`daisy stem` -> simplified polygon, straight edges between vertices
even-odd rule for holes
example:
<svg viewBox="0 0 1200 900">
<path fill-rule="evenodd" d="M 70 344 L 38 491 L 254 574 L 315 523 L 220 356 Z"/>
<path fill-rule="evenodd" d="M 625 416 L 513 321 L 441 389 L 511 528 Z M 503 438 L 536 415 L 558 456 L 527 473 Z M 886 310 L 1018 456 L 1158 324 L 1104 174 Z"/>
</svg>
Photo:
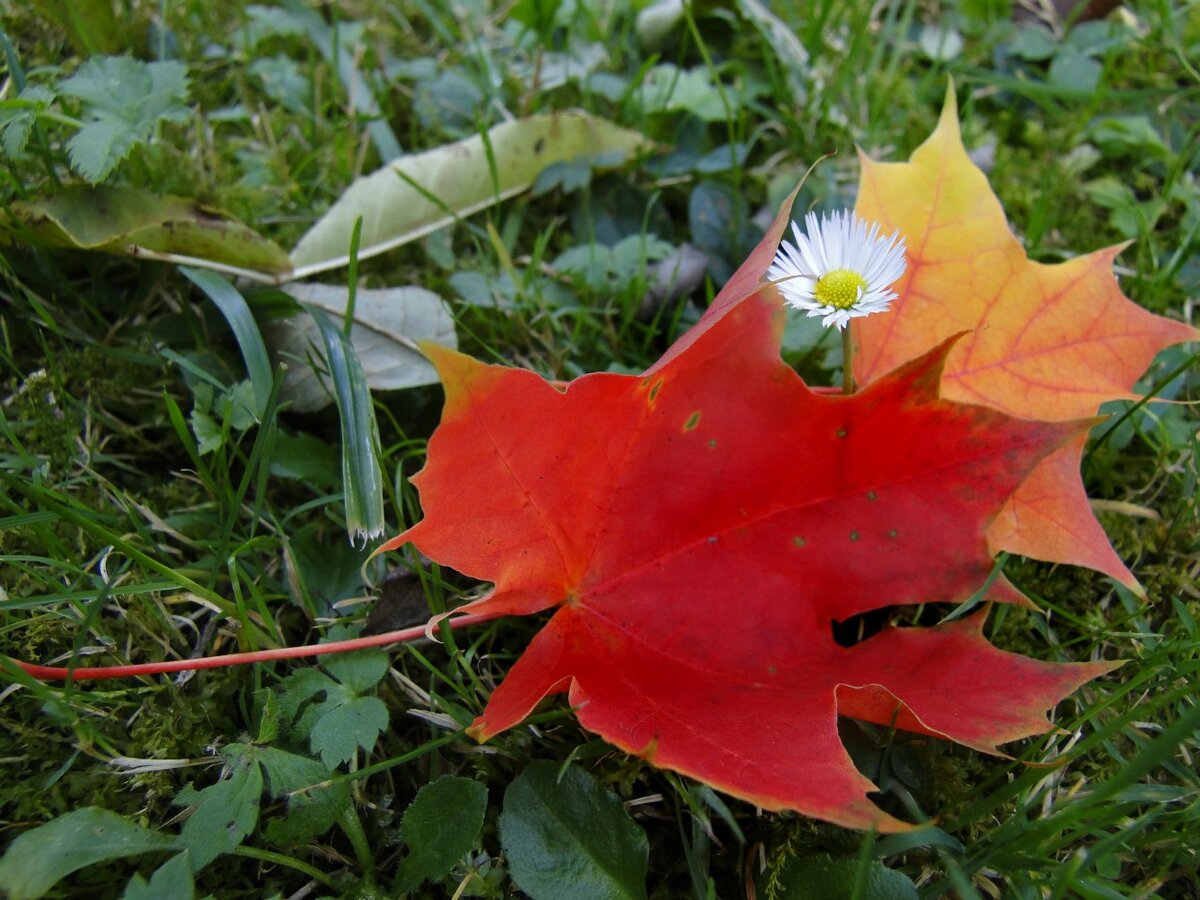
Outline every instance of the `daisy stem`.
<svg viewBox="0 0 1200 900">
<path fill-rule="evenodd" d="M 853 375 L 853 349 L 850 326 L 848 322 L 845 328 L 841 329 L 841 334 L 843 357 L 843 394 L 847 395 L 854 394 L 856 387 Z"/>
</svg>

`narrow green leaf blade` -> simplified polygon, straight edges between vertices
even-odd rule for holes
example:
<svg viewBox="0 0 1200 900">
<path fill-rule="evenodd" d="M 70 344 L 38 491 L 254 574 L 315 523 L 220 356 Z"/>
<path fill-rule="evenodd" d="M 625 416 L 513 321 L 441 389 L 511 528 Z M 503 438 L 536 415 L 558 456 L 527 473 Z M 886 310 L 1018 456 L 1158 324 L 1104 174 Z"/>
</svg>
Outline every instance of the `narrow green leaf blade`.
<svg viewBox="0 0 1200 900">
<path fill-rule="evenodd" d="M 504 811 L 500 817 L 500 835 L 515 883 L 534 900 L 588 900 L 599 896 L 616 900 L 645 900 L 648 847 L 646 835 L 630 818 L 617 797 L 580 769 L 569 766 L 558 780 L 560 765 L 550 762 L 534 762 L 513 782 L 505 792 Z"/>
<path fill-rule="evenodd" d="M 410 852 L 399 864 L 395 891 L 415 891 L 425 880 L 437 880 L 448 874 L 456 863 L 474 847 L 482 827 L 487 805 L 487 790 L 485 786 L 469 779 L 455 776 L 444 776 L 422 787 L 404 813 L 401 825 L 401 835 Z"/>
<path fill-rule="evenodd" d="M 582 111 L 530 117 L 497 125 L 484 134 L 401 158 L 352 184 L 323 218 L 306 233 L 292 252 L 292 263 L 310 273 L 349 264 L 346 250 L 356 219 L 363 218 L 359 259 L 365 259 L 424 236 L 466 216 L 527 190 L 546 166 L 578 157 L 611 153 L 631 153 L 651 145 L 644 136 Z M 489 151 L 495 161 L 496 183 L 489 162 Z"/>
<path fill-rule="evenodd" d="M 254 414 L 260 421 L 269 401 L 272 385 L 272 369 L 266 347 L 253 314 L 240 292 L 225 278 L 213 272 L 181 265 L 180 272 L 210 298 L 224 316 L 235 336 L 244 359 L 253 389 L 255 402 Z"/>
<path fill-rule="evenodd" d="M 0 860 L 0 887 L 13 900 L 30 900 L 41 896 L 61 879 L 75 871 L 96 863 L 150 852 L 174 849 L 177 845 L 177 838 L 148 830 L 117 814 L 98 807 L 86 807 L 67 814 L 17 837 Z"/>
<path fill-rule="evenodd" d="M 347 529 L 352 542 L 365 541 L 382 535 L 385 525 L 384 521 L 382 476 L 376 454 L 379 438 L 369 387 L 353 346 L 324 310 L 310 305 L 308 309 L 320 331 L 339 412 L 342 440 L 342 469 Z"/>
<path fill-rule="evenodd" d="M 447 305 L 437 294 L 417 286 L 402 286 L 379 289 L 357 289 L 354 307 L 351 339 L 368 384 L 374 390 L 396 390 L 438 382 L 436 371 L 417 347 L 418 342 L 431 341 L 455 350 L 457 343 L 454 320 Z M 318 410 L 329 404 L 332 391 L 328 379 L 309 365 L 297 364 L 289 367 L 280 397 L 296 410 L 305 412 Z M 310 317 L 300 314 L 272 322 L 265 335 L 281 358 L 305 359 L 313 343 L 320 343 L 315 325 Z M 302 304 L 318 306 L 337 319 L 345 317 L 350 292 L 343 286 L 294 283 L 282 289 Z"/>
</svg>

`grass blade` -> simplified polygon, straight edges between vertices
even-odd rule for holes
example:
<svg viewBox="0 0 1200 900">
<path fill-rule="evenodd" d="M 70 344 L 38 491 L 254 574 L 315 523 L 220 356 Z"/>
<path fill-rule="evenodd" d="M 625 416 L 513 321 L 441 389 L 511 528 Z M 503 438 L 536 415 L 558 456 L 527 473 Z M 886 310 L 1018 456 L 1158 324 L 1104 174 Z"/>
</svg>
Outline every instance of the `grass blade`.
<svg viewBox="0 0 1200 900">
<path fill-rule="evenodd" d="M 384 523 L 382 476 L 377 457 L 379 436 L 369 389 L 363 370 L 349 338 L 320 307 L 309 305 L 308 309 L 321 333 L 330 376 L 334 386 L 341 426 L 343 483 L 347 529 L 353 544 L 383 535 Z"/>
<path fill-rule="evenodd" d="M 210 271 L 187 267 L 179 267 L 182 274 L 198 287 L 213 301 L 228 323 L 234 334 L 246 364 L 255 397 L 255 416 L 261 421 L 271 395 L 273 378 L 269 357 L 262 337 L 249 306 L 238 290 L 226 279 Z"/>
</svg>

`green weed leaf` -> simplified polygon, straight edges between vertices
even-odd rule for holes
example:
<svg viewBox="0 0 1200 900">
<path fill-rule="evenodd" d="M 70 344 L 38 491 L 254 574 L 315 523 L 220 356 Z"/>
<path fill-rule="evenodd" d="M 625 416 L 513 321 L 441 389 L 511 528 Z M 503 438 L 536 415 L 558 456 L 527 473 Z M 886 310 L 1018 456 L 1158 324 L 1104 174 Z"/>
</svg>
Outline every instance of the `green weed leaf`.
<svg viewBox="0 0 1200 900">
<path fill-rule="evenodd" d="M 211 415 L 203 411 L 197 406 L 191 412 L 189 419 L 193 432 L 196 438 L 198 452 L 203 455 L 213 452 L 221 447 L 225 441 L 221 425 L 214 420 Z"/>
<path fill-rule="evenodd" d="M 388 724 L 389 716 L 387 708 L 377 697 L 357 697 L 345 703 L 335 706 L 316 722 L 310 735 L 310 745 L 313 751 L 319 754 L 323 762 L 332 768 L 348 761 L 353 757 L 358 747 L 369 751 Z"/>
<path fill-rule="evenodd" d="M 374 651 L 344 655 L 323 664 L 330 675 L 317 669 L 301 670 L 286 678 L 280 688 L 279 706 L 282 722 L 289 723 L 293 736 L 308 740 L 310 749 L 321 756 L 323 762 L 331 768 L 348 761 L 359 747 L 369 750 L 387 726 L 389 718 L 386 706 L 377 697 L 363 697 L 358 694 L 370 689 L 382 678 L 388 667 L 388 656 L 381 652 Z"/>
<path fill-rule="evenodd" d="M 266 746 L 257 750 L 256 757 L 265 773 L 268 793 L 274 798 L 286 798 L 288 811 L 283 818 L 273 819 L 266 828 L 265 837 L 273 843 L 285 846 L 303 843 L 326 832 L 350 806 L 351 798 L 349 785 L 343 781 L 308 790 L 301 790 L 327 781 L 333 775 L 328 768 L 315 760 Z"/>
<path fill-rule="evenodd" d="M 726 107 L 722 102 L 710 70 L 704 67 L 682 70 L 668 62 L 651 68 L 644 79 L 641 95 L 646 113 L 667 112 L 689 112 L 705 122 L 723 121 L 727 115 Z"/>
<path fill-rule="evenodd" d="M 39 111 L 49 105 L 54 100 L 54 93 L 46 87 L 31 85 L 22 90 L 17 98 L 0 103 L 0 148 L 8 159 L 16 160 L 23 157 Z"/>
<path fill-rule="evenodd" d="M 139 874 L 135 874 L 128 884 L 122 896 L 122 900 L 194 900 L 195 891 L 188 851 L 186 851 L 172 857 L 155 871 L 148 882 Z"/>
<path fill-rule="evenodd" d="M 234 744 L 225 749 L 225 756 L 230 772 L 229 777 L 200 791 L 188 786 L 174 799 L 177 805 L 195 805 L 196 809 L 186 821 L 180 835 L 180 841 L 189 850 L 193 871 L 200 871 L 218 856 L 236 848 L 256 826 L 263 787 L 262 774 L 251 753 L 242 745 Z"/>
<path fill-rule="evenodd" d="M 918 894 L 911 880 L 901 873 L 887 868 L 878 861 L 862 861 L 852 858 L 834 858 L 822 856 L 794 857 L 787 859 L 771 880 L 764 893 L 768 900 L 803 900 L 814 897 L 820 897 L 826 900 L 849 900 L 853 897 L 863 900 L 916 900 Z"/>
<path fill-rule="evenodd" d="M 534 762 L 506 789 L 499 833 L 515 883 L 535 900 L 585 900 L 596 897 L 630 900 L 646 897 L 645 880 L 647 871 L 648 843 L 644 832 L 628 817 L 619 799 L 581 769 L 568 766 L 559 779 L 560 765 L 550 762 Z"/>
<path fill-rule="evenodd" d="M 401 835 L 410 852 L 400 863 L 395 888 L 396 892 L 417 890 L 424 881 L 440 879 L 449 873 L 457 861 L 474 847 L 482 827 L 487 805 L 487 790 L 485 786 L 469 779 L 455 776 L 444 776 L 422 787 L 404 813 L 401 825 Z"/>
<path fill-rule="evenodd" d="M 117 814 L 98 807 L 85 807 L 62 816 L 16 837 L 0 862 L 0 887 L 13 900 L 30 900 L 41 896 L 61 879 L 75 871 L 96 863 L 157 851 L 170 850 L 179 846 L 176 838 L 151 831 Z"/>
<path fill-rule="evenodd" d="M 387 653 L 380 651 L 371 651 L 327 656 L 322 662 L 322 668 L 343 685 L 353 691 L 360 694 L 373 688 L 385 677 L 390 664 L 390 659 Z"/>
<path fill-rule="evenodd" d="M 115 57 L 95 57 L 82 64 L 74 75 L 60 84 L 60 93 L 83 101 L 86 125 L 69 140 L 68 149 L 72 164 L 85 179 L 94 184 L 103 180 L 134 146 L 148 142 L 153 136 L 160 121 L 182 121 L 190 112 L 184 104 L 187 94 L 187 68 L 175 61 L 144 63 L 127 56 Z"/>
</svg>

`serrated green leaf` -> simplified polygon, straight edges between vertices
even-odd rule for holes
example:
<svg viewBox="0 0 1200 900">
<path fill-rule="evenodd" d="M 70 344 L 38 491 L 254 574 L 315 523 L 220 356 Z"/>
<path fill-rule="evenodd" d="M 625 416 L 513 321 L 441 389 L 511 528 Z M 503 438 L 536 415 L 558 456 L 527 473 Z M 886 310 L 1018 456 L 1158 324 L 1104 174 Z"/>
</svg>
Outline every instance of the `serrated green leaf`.
<svg viewBox="0 0 1200 900">
<path fill-rule="evenodd" d="M 293 737 L 307 740 L 316 721 L 333 707 L 352 698 L 354 694 L 314 667 L 296 671 L 283 680 L 279 688 L 279 705 L 281 720 Z"/>
<path fill-rule="evenodd" d="M 143 137 L 131 130 L 128 124 L 118 119 L 106 116 L 91 121 L 70 138 L 67 144 L 68 154 L 72 165 L 83 178 L 94 185 L 103 181 L 118 163 L 129 153 L 133 146 L 143 141 Z"/>
<path fill-rule="evenodd" d="M 110 112 L 133 125 L 153 124 L 160 118 L 184 119 L 190 112 L 182 104 L 186 101 L 188 85 L 187 66 L 177 61 L 142 62 L 130 56 L 98 56 L 85 61 L 72 76 L 61 83 L 59 89 L 61 94 L 77 98 L 99 110 Z"/>
<path fill-rule="evenodd" d="M 344 683 L 314 668 L 292 673 L 280 686 L 279 703 L 281 720 L 290 726 L 290 732 L 296 739 L 308 739 L 310 750 L 320 755 L 325 764 L 332 768 L 352 758 L 359 747 L 368 751 L 388 724 L 387 707 L 375 697 L 361 697 L 357 694 L 374 686 L 386 670 L 388 661 L 385 653 L 373 651 L 354 655 L 347 660 L 330 661 L 330 668 Z"/>
<path fill-rule="evenodd" d="M 189 421 L 197 441 L 198 452 L 203 455 L 214 451 L 222 446 L 224 438 L 221 426 L 208 414 L 200 410 L 198 406 L 191 411 Z"/>
<path fill-rule="evenodd" d="M 406 810 L 401 823 L 401 836 L 409 851 L 407 856 L 399 863 L 395 891 L 414 891 L 427 880 L 437 880 L 448 874 L 457 862 L 475 846 L 484 821 L 488 799 L 486 786 L 469 779 L 455 776 L 444 776 L 422 787 Z"/>
<path fill-rule="evenodd" d="M 853 858 L 832 858 L 826 855 L 805 857 L 793 857 L 787 860 L 770 881 L 770 889 L 762 892 L 770 900 L 806 900 L 817 897 L 827 900 L 849 900 L 853 897 L 863 900 L 916 900 L 918 894 L 911 880 L 901 873 L 887 868 L 882 863 L 873 860 L 863 862 Z"/>
<path fill-rule="evenodd" d="M 9 846 L 0 863 L 0 890 L 6 891 L 10 900 L 30 900 L 41 896 L 62 878 L 82 868 L 99 862 L 177 848 L 178 840 L 174 837 L 151 831 L 117 814 L 98 807 L 85 807 L 62 816 L 18 836 Z"/>
<path fill-rule="evenodd" d="M 239 432 L 245 432 L 259 421 L 259 417 L 256 412 L 257 401 L 255 387 L 248 381 L 242 381 L 230 387 L 221 400 L 221 409 L 224 416 L 228 418 L 232 430 Z"/>
<path fill-rule="evenodd" d="M 550 762 L 534 762 L 505 791 L 504 810 L 499 820 L 501 840 L 515 884 L 535 900 L 590 900 L 599 896 L 616 900 L 644 900 L 649 846 L 644 832 L 629 817 L 618 798 L 581 769 L 570 765 L 559 780 L 560 765 Z"/>
<path fill-rule="evenodd" d="M 196 809 L 185 822 L 179 840 L 190 852 L 190 862 L 194 871 L 200 871 L 217 857 L 236 848 L 256 826 L 263 787 L 263 778 L 252 748 L 232 743 L 224 750 L 230 771 L 228 778 L 197 792 L 190 784 L 174 800 L 177 805 L 195 805 Z"/>
<path fill-rule="evenodd" d="M 359 748 L 370 750 L 382 732 L 386 729 L 389 719 L 387 707 L 377 697 L 357 697 L 345 703 L 337 705 L 321 716 L 311 729 L 310 742 L 311 749 L 320 755 L 323 762 L 332 768 L 350 760 Z"/>
<path fill-rule="evenodd" d="M 139 874 L 135 874 L 126 887 L 121 900 L 192 900 L 196 895 L 188 851 L 184 851 L 172 857 L 155 871 L 148 882 Z"/>
<path fill-rule="evenodd" d="M 390 663 L 390 658 L 386 652 L 374 650 L 325 656 L 321 663 L 321 667 L 343 685 L 359 694 L 366 692 L 379 683 L 387 673 Z"/>
<path fill-rule="evenodd" d="M 39 111 L 50 104 L 55 96 L 53 92 L 44 86 L 28 86 L 14 99 L 0 103 L 0 145 L 5 155 L 11 159 L 19 159 L 23 156 Z"/>
<path fill-rule="evenodd" d="M 183 64 L 174 61 L 145 63 L 128 56 L 95 56 L 82 64 L 75 74 L 59 85 L 60 94 L 84 101 L 82 116 L 86 125 L 67 142 L 71 163 L 83 177 L 94 184 L 104 179 L 134 146 L 148 141 L 154 134 L 159 122 L 186 118 L 187 70 Z"/>
<path fill-rule="evenodd" d="M 274 36 L 292 36 L 305 34 L 305 25 L 302 19 L 285 9 L 275 6 L 266 6 L 255 4 L 245 8 L 247 23 L 240 33 L 246 50 L 253 50 L 261 41 Z"/>
<path fill-rule="evenodd" d="M 265 772 L 268 792 L 274 798 L 286 798 L 289 810 L 283 818 L 272 818 L 265 831 L 265 837 L 273 843 L 284 846 L 304 843 L 326 832 L 350 806 L 351 797 L 349 785 L 343 781 L 296 793 L 302 789 L 328 781 L 332 774 L 328 768 L 315 760 L 269 747 L 260 749 L 257 757 Z"/>
</svg>

